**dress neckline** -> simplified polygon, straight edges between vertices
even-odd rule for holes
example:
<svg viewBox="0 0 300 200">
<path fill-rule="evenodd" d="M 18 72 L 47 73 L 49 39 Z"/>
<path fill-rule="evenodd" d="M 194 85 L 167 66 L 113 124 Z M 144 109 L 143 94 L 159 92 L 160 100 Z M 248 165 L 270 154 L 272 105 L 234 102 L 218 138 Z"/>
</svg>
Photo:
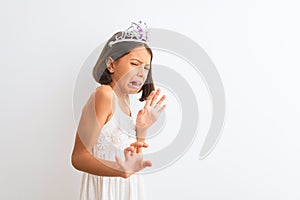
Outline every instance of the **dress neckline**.
<svg viewBox="0 0 300 200">
<path fill-rule="evenodd" d="M 132 114 L 132 112 L 130 106 L 129 104 L 128 107 L 130 111 L 130 113 L 131 115 L 126 114 L 121 108 L 119 104 L 119 99 L 117 95 L 114 90 L 112 90 L 114 95 L 115 99 L 116 106 L 118 106 L 118 108 L 122 114 L 128 118 L 133 119 Z"/>
</svg>

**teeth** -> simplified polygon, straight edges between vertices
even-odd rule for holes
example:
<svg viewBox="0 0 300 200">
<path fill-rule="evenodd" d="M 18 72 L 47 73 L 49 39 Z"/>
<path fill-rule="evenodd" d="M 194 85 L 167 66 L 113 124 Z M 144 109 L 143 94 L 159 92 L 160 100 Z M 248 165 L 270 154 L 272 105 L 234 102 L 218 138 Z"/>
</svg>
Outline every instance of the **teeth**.
<svg viewBox="0 0 300 200">
<path fill-rule="evenodd" d="M 141 86 L 141 82 L 133 81 L 132 82 L 131 80 L 130 85 L 135 88 L 139 88 Z"/>
<path fill-rule="evenodd" d="M 131 81 L 133 82 L 129 82 L 133 85 L 141 86 L 140 85 L 142 84 L 139 82 Z"/>
</svg>

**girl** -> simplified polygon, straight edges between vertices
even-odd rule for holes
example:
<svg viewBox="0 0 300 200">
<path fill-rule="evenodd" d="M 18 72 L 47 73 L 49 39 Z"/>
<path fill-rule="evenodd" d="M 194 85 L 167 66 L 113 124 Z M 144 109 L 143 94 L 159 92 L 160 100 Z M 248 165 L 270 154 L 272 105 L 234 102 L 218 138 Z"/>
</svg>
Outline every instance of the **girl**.
<svg viewBox="0 0 300 200">
<path fill-rule="evenodd" d="M 72 157 L 72 164 L 76 169 L 84 172 L 83 175 L 80 196 L 82 200 L 141 200 L 145 199 L 143 188 L 143 184 L 141 175 L 133 174 L 143 169 L 152 165 L 150 161 L 143 160 L 142 148 L 148 147 L 145 140 L 147 130 L 157 119 L 160 113 L 165 109 L 166 105 L 161 106 L 165 98 L 165 94 L 158 100 L 160 90 L 154 91 L 154 87 L 152 79 L 152 52 L 146 43 L 148 36 L 148 28 L 141 28 L 141 24 L 134 24 L 125 31 L 116 33 L 107 41 L 93 70 L 93 76 L 96 81 L 101 84 L 90 97 L 82 110 L 82 114 L 78 127 Z M 146 100 L 145 106 L 138 112 L 135 123 L 130 109 L 129 94 L 134 94 L 142 91 L 140 101 Z"/>
</svg>

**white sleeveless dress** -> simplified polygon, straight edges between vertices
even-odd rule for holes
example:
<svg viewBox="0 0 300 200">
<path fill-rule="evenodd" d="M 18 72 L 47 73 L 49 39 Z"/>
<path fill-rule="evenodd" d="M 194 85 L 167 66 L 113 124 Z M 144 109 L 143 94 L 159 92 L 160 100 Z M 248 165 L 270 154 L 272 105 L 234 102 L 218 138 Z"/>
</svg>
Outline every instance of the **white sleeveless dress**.
<svg viewBox="0 0 300 200">
<path fill-rule="evenodd" d="M 84 172 L 82 178 L 81 190 L 80 195 L 80 200 L 145 200 L 146 198 L 142 175 L 135 174 L 126 179 L 119 177 L 110 177 L 98 176 Z M 134 142 L 136 133 L 135 130 L 135 124 L 133 118 L 124 113 L 119 106 L 118 99 L 115 93 L 113 92 L 114 109 L 112 118 L 104 125 L 98 137 L 97 142 L 93 148 L 93 155 L 102 159 L 115 161 L 115 156 L 118 156 L 124 160 L 124 149 Z"/>
</svg>

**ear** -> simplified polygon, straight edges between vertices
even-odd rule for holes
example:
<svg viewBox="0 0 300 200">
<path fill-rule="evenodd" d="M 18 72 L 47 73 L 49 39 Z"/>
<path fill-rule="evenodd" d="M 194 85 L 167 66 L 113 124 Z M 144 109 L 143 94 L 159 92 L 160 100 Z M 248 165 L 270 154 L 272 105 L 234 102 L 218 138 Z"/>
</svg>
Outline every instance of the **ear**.
<svg viewBox="0 0 300 200">
<path fill-rule="evenodd" d="M 109 56 L 106 60 L 106 67 L 110 73 L 114 73 L 114 71 L 115 67 L 113 62 L 115 61 L 110 57 Z"/>
</svg>

